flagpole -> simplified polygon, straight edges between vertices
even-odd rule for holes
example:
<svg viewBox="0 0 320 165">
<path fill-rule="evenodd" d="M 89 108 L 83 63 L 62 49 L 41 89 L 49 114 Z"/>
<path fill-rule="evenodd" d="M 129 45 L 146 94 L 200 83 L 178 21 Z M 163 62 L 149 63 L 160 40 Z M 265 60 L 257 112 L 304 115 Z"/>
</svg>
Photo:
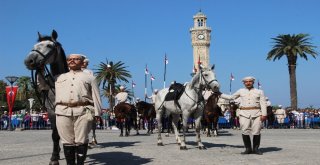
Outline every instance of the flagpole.
<svg viewBox="0 0 320 165">
<path fill-rule="evenodd" d="M 232 82 L 232 79 L 230 79 L 230 85 L 229 94 L 231 95 Z"/>
<path fill-rule="evenodd" d="M 145 93 L 144 91 L 145 95 L 144 97 L 146 98 L 144 99 L 146 102 L 147 90 L 147 65 L 146 63 L 145 77 Z"/>
<path fill-rule="evenodd" d="M 150 73 L 151 77 L 150 79 L 151 87 L 151 91 L 153 91 L 153 81 L 152 83 L 153 79 L 153 75 L 151 74 Z"/>
<path fill-rule="evenodd" d="M 132 79 L 132 90 L 133 98 L 133 102 L 135 102 L 134 87 L 134 83 Z"/>
<path fill-rule="evenodd" d="M 164 84 L 163 88 L 167 87 L 166 86 L 166 68 L 167 62 L 166 64 L 167 60 L 166 62 L 167 58 L 165 53 L 165 58 L 164 62 L 165 66 L 164 67 Z"/>
</svg>

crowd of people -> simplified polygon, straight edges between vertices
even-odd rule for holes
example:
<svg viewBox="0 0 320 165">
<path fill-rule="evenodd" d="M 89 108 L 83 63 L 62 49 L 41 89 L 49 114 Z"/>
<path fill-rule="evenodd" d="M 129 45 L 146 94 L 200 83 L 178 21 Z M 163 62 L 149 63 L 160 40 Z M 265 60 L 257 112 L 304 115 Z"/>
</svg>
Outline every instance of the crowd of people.
<svg viewBox="0 0 320 165">
<path fill-rule="evenodd" d="M 11 129 L 13 129 L 13 130 L 17 128 L 24 129 L 48 129 L 52 128 L 49 126 L 51 125 L 50 121 L 48 117 L 48 113 L 43 111 L 37 112 L 39 111 L 32 111 L 31 113 L 27 112 L 24 110 L 19 110 L 21 111 L 13 112 L 12 111 L 11 120 Z M 9 116 L 7 111 L 3 111 L 5 112 L 1 115 L 0 124 L 1 122 L 0 129 L 3 130 L 7 130 L 9 127 Z"/>
</svg>

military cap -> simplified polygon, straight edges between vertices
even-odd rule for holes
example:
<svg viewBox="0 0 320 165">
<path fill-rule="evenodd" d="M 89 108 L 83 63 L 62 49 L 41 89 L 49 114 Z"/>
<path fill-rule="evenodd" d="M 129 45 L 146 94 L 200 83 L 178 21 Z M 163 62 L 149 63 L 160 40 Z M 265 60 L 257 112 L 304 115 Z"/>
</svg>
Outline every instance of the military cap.
<svg viewBox="0 0 320 165">
<path fill-rule="evenodd" d="M 243 82 L 249 80 L 255 81 L 255 78 L 251 76 L 246 76 L 248 77 L 244 77 L 242 80 Z"/>
</svg>

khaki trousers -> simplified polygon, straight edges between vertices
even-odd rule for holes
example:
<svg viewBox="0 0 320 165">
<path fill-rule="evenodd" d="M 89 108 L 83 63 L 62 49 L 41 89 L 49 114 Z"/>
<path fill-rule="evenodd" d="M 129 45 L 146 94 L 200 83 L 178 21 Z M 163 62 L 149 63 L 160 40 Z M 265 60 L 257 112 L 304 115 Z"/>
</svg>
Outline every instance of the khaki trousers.
<svg viewBox="0 0 320 165">
<path fill-rule="evenodd" d="M 261 121 L 260 116 L 256 117 L 252 117 L 248 118 L 240 115 L 239 117 L 240 127 L 241 131 L 242 129 L 242 134 L 246 135 L 250 135 L 250 133 L 253 135 L 260 135 L 261 127 L 262 122 Z"/>
<path fill-rule="evenodd" d="M 87 115 L 75 116 L 65 116 L 57 115 L 56 118 L 56 125 L 61 139 L 61 143 L 64 144 L 70 144 L 79 145 L 88 143 L 89 141 L 88 135 L 92 128 L 92 121 L 89 121 Z"/>
</svg>

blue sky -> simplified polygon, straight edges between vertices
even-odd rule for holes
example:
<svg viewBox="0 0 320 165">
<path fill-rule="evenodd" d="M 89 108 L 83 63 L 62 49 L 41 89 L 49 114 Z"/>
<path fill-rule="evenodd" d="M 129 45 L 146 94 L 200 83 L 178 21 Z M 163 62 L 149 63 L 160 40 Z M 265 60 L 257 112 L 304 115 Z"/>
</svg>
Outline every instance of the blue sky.
<svg viewBox="0 0 320 165">
<path fill-rule="evenodd" d="M 7 75 L 29 76 L 30 72 L 24 67 L 23 60 L 36 42 L 38 31 L 43 34 L 50 34 L 53 28 L 59 33 L 58 41 L 62 44 L 66 54 L 75 53 L 81 53 L 87 55 L 90 59 L 90 68 L 94 69 L 101 62 L 108 60 L 124 62 L 133 76 L 132 80 L 136 83 L 135 94 L 142 98 L 144 94 L 144 69 L 146 64 L 156 79 L 153 83 L 154 88 L 163 88 L 164 53 L 168 55 L 169 63 L 167 67 L 167 85 L 174 80 L 183 83 L 190 80 L 193 65 L 191 39 L 189 30 L 193 25 L 193 16 L 201 9 L 208 19 L 206 24 L 212 28 L 211 36 L 210 59 L 211 64 L 216 64 L 215 72 L 220 83 L 222 92 L 229 93 L 229 86 L 230 74 L 233 73 L 235 79 L 232 83 L 232 92 L 242 87 L 241 79 L 246 76 L 251 75 L 259 79 L 263 89 L 273 104 L 290 105 L 289 84 L 289 77 L 286 58 L 276 61 L 266 61 L 267 52 L 273 47 L 271 38 L 281 34 L 309 33 L 319 53 L 320 39 L 320 23 L 319 0 L 219 0 L 163 0 L 159 1 L 151 0 L 58 0 L 54 1 L 32 0 L 28 1 L 18 0 L 0 0 L 0 55 L 2 59 L 0 63 L 0 79 L 4 80 Z M 298 59 L 297 71 L 298 101 L 299 107 L 320 107 L 319 94 L 320 90 L 319 83 L 319 58 L 315 59 L 310 57 L 309 61 Z M 104 106 L 108 100 L 103 98 Z M 132 84 L 124 84 L 130 88 Z M 152 90 L 148 88 L 148 95 Z"/>
</svg>

